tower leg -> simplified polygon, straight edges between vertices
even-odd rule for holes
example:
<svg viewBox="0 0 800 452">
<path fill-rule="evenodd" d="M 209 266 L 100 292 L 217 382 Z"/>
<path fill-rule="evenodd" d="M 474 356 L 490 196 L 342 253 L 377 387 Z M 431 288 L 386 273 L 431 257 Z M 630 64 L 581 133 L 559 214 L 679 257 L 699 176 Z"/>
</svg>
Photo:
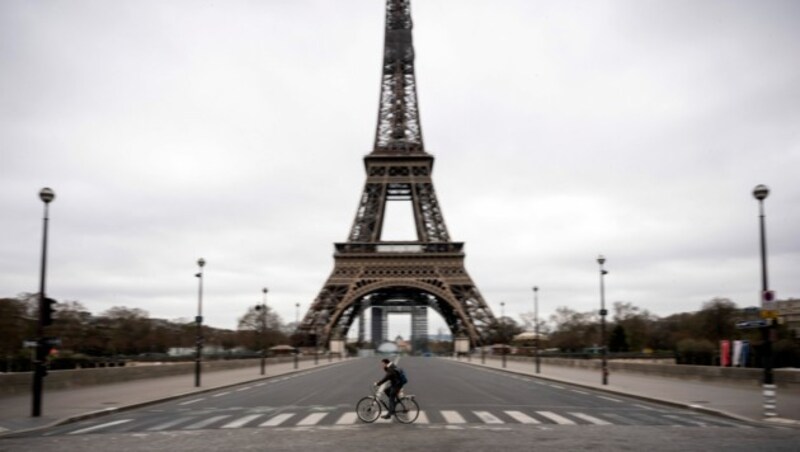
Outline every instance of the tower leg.
<svg viewBox="0 0 800 452">
<path fill-rule="evenodd" d="M 383 329 L 384 309 L 380 307 L 372 307 L 371 326 L 371 341 L 375 350 L 382 342 L 384 333 Z"/>
<path fill-rule="evenodd" d="M 358 341 L 359 345 L 363 344 L 365 339 L 365 317 L 366 311 L 364 310 L 359 314 L 358 327 Z"/>
</svg>

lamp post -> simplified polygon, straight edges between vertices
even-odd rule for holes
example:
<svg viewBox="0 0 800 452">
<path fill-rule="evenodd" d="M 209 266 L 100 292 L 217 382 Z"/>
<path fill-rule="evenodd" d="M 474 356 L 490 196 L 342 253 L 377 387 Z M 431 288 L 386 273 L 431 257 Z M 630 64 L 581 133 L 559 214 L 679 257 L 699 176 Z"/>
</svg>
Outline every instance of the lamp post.
<svg viewBox="0 0 800 452">
<path fill-rule="evenodd" d="M 265 347 L 266 343 L 265 338 L 267 328 L 266 323 L 267 309 L 266 298 L 268 290 L 266 287 L 262 289 L 263 297 L 262 304 L 255 307 L 256 311 L 260 313 L 260 332 L 259 336 L 260 350 L 260 369 L 261 375 L 265 375 Z"/>
<path fill-rule="evenodd" d="M 195 386 L 200 388 L 201 382 L 201 366 L 203 342 L 202 327 L 202 320 L 203 322 L 202 311 L 203 283 L 203 268 L 206 262 L 202 257 L 197 262 L 200 271 L 195 276 L 199 279 L 198 295 L 198 312 L 195 319 L 196 323 L 196 348 L 195 371 Z"/>
<path fill-rule="evenodd" d="M 604 283 L 604 277 L 608 272 L 602 267 L 606 259 L 603 255 L 599 255 L 597 261 L 600 267 L 600 289 L 601 307 L 600 311 L 601 323 L 601 352 L 602 384 L 607 386 L 608 382 L 607 353 L 605 328 L 605 318 L 607 314 L 607 310 L 605 308 Z"/>
<path fill-rule="evenodd" d="M 540 338 L 539 333 L 538 310 L 538 286 L 533 286 L 534 298 L 534 323 L 535 345 L 534 353 L 535 359 L 535 371 L 537 374 L 540 373 L 540 362 L 539 347 Z"/>
<path fill-rule="evenodd" d="M 55 194 L 52 189 L 45 187 L 39 191 L 39 196 L 44 205 L 42 251 L 40 267 L 39 310 L 39 321 L 37 327 L 37 339 L 36 343 L 32 390 L 32 417 L 39 417 L 41 414 L 43 379 L 46 374 L 44 363 L 46 352 L 46 346 L 44 337 L 44 327 L 50 323 L 50 319 L 51 301 L 45 297 L 45 293 L 48 227 L 49 217 L 48 218 L 49 205 L 55 198 Z"/>
<path fill-rule="evenodd" d="M 765 218 L 763 202 L 769 194 L 769 188 L 764 185 L 757 185 L 753 191 L 753 196 L 759 201 L 760 245 L 762 290 L 761 294 L 762 302 L 762 316 L 767 317 L 767 325 L 761 328 L 763 341 L 764 370 L 763 379 L 764 413 L 767 418 L 776 416 L 776 397 L 772 366 L 772 330 L 774 313 L 771 304 L 773 295 L 769 290 L 767 264 Z"/>
<path fill-rule="evenodd" d="M 499 326 L 501 330 L 501 335 L 503 342 L 501 345 L 502 349 L 501 353 L 502 357 L 502 367 L 506 368 L 507 363 L 506 362 L 506 353 L 507 351 L 505 342 L 507 342 L 505 323 L 504 316 L 505 318 L 504 310 L 505 302 L 501 302 L 501 311 L 500 324 Z"/>
<path fill-rule="evenodd" d="M 299 311 L 300 303 L 297 303 L 295 304 L 296 310 L 295 322 L 296 326 L 299 326 Z"/>
</svg>

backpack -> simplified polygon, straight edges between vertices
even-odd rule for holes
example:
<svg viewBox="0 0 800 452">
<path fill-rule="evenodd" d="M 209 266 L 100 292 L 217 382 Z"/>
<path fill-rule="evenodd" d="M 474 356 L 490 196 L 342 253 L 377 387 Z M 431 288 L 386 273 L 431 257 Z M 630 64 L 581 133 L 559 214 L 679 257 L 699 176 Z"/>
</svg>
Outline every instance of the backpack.
<svg viewBox="0 0 800 452">
<path fill-rule="evenodd" d="M 405 373 L 402 369 L 398 367 L 396 370 L 398 373 L 398 378 L 400 385 L 406 385 L 408 382 L 408 380 Z"/>
</svg>

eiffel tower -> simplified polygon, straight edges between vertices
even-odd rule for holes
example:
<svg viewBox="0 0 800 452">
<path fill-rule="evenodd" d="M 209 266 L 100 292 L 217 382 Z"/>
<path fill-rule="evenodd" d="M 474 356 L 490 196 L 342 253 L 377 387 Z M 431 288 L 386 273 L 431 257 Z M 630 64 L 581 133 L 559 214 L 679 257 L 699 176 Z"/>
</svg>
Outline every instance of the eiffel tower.
<svg viewBox="0 0 800 452">
<path fill-rule="evenodd" d="M 388 312 L 412 312 L 412 342 L 427 336 L 427 308 L 432 308 L 443 317 L 454 337 L 467 337 L 473 346 L 482 344 L 485 328 L 495 322 L 495 318 L 464 267 L 463 243 L 451 241 L 436 195 L 431 177 L 434 157 L 425 151 L 420 124 L 416 88 L 410 0 L 387 0 L 385 38 L 380 100 L 374 148 L 364 159 L 367 178 L 348 239 L 345 243 L 335 243 L 334 269 L 297 328 L 307 345 L 325 344 L 331 339 L 344 337 L 356 318 L 360 318 L 359 339 L 363 340 L 364 311 L 372 307 L 372 335 L 385 333 L 385 317 Z M 391 201 L 411 201 L 417 241 L 383 241 L 381 237 L 387 204 Z"/>
</svg>

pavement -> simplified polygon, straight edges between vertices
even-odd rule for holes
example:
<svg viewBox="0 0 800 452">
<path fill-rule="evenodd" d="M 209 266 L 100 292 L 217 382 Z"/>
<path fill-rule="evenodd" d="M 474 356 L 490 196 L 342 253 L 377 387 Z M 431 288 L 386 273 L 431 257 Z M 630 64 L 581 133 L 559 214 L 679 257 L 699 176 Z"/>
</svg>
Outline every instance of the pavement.
<svg viewBox="0 0 800 452">
<path fill-rule="evenodd" d="M 752 385 L 655 376 L 629 372 L 625 373 L 613 373 L 608 376 L 608 385 L 602 385 L 602 374 L 595 370 L 553 365 L 540 362 L 540 372 L 536 373 L 535 364 L 532 358 L 524 361 L 507 360 L 504 368 L 501 358 L 486 357 L 484 364 L 480 357 L 462 358 L 458 359 L 461 363 L 505 371 L 588 388 L 701 411 L 741 420 L 800 427 L 800 388 L 777 388 L 777 417 L 764 418 L 762 387 L 756 381 Z"/>
<path fill-rule="evenodd" d="M 182 397 L 246 383 L 278 377 L 340 362 L 336 359 L 331 362 L 323 359 L 316 366 L 312 360 L 301 361 L 297 370 L 292 362 L 268 365 L 264 376 L 260 375 L 260 368 L 257 361 L 252 367 L 232 370 L 206 371 L 202 374 L 201 388 L 194 387 L 194 373 L 182 375 L 62 390 L 46 390 L 43 394 L 42 417 L 31 418 L 31 395 L 4 397 L 0 398 L 0 436 L 44 428 Z M 508 360 L 504 368 L 501 359 L 487 357 L 483 365 L 479 357 L 459 358 L 459 363 L 515 373 L 658 402 L 716 414 L 739 420 L 760 421 L 800 428 L 800 389 L 777 388 L 777 418 L 764 419 L 761 387 L 757 385 L 730 384 L 629 373 L 615 373 L 610 375 L 608 385 L 602 385 L 600 373 L 592 370 L 541 364 L 540 373 L 536 373 L 533 360 L 519 361 Z"/>
<path fill-rule="evenodd" d="M 267 365 L 265 375 L 260 375 L 260 362 L 255 359 L 252 367 L 229 370 L 204 371 L 201 375 L 201 387 L 194 387 L 195 377 L 194 372 L 181 375 L 59 390 L 47 390 L 47 382 L 45 377 L 41 417 L 31 417 L 32 403 L 31 395 L 12 396 L 0 397 L 0 436 L 45 428 L 80 420 L 112 413 L 121 410 L 134 408 L 194 394 L 198 394 L 236 385 L 279 377 L 341 362 L 336 359 L 331 361 L 321 358 L 316 366 L 311 359 L 299 361 L 297 370 L 292 362 Z"/>
</svg>

